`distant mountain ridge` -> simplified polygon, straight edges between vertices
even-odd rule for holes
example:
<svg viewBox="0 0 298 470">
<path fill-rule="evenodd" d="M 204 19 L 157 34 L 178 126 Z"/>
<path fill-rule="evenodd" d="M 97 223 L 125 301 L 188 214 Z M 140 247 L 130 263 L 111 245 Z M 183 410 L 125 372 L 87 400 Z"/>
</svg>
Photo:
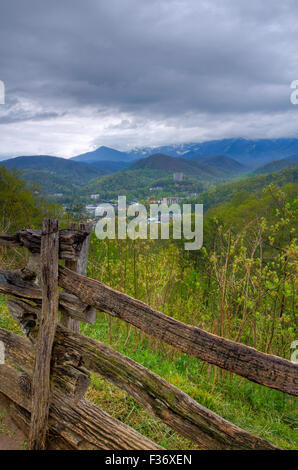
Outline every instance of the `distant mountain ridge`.
<svg viewBox="0 0 298 470">
<path fill-rule="evenodd" d="M 140 159 L 146 158 L 153 154 L 165 154 L 172 157 L 199 160 L 200 158 L 212 155 L 225 155 L 251 168 L 255 168 L 268 162 L 274 160 L 279 160 L 283 158 L 287 158 L 298 153 L 298 138 L 260 139 L 231 138 L 227 139 L 207 141 L 199 143 L 191 143 L 177 144 L 155 147 L 144 147 L 136 148 L 128 152 L 123 152 L 107 147 L 102 146 L 95 150 L 72 158 L 72 160 L 90 162 L 105 160 L 116 161 L 131 162 Z"/>
<path fill-rule="evenodd" d="M 151 171 L 156 172 L 157 177 L 159 172 L 168 177 L 174 172 L 182 172 L 187 176 L 203 183 L 217 184 L 221 182 L 228 181 L 242 174 L 250 172 L 250 176 L 274 172 L 297 165 L 298 145 L 298 139 L 265 139 L 257 140 L 235 139 L 226 139 L 199 143 L 191 143 L 159 147 L 157 152 L 151 148 L 134 149 L 130 152 L 121 152 L 112 148 L 104 147 L 69 159 L 46 155 L 30 156 L 22 156 L 1 161 L 0 165 L 4 165 L 9 168 L 15 167 L 23 172 L 23 177 L 30 183 L 38 183 L 44 191 L 50 194 L 59 192 L 74 192 L 79 188 L 112 173 L 121 173 L 129 170 L 136 171 L 135 177 L 141 178 L 140 172 Z M 123 181 L 127 181 L 126 173 L 123 177 Z"/>
<path fill-rule="evenodd" d="M 199 144 L 199 149 L 196 147 L 188 153 L 184 154 L 184 158 L 196 159 L 200 156 L 206 156 L 216 154 L 222 154 L 234 159 L 248 167 L 255 168 L 255 167 L 273 160 L 277 160 L 288 157 L 294 154 L 298 154 L 298 139 L 294 138 L 270 139 L 265 139 L 251 140 L 240 138 L 235 139 L 227 139 L 210 141 Z"/>
<path fill-rule="evenodd" d="M 129 167 L 129 169 L 142 169 L 163 170 L 177 172 L 183 172 L 190 173 L 197 170 L 198 166 L 196 162 L 192 161 L 188 161 L 181 158 L 173 157 L 165 154 L 157 153 L 145 158 L 138 160 Z"/>
<path fill-rule="evenodd" d="M 36 156 L 21 156 L 6 160 L 2 161 L 0 165 L 4 165 L 7 167 L 14 167 L 21 170 L 24 169 L 29 169 L 29 168 L 41 170 L 62 170 L 70 168 L 73 168 L 77 170 L 82 169 L 89 171 L 89 167 L 82 163 L 77 163 L 67 159 L 53 156 L 43 155 L 38 155 Z"/>
<path fill-rule="evenodd" d="M 103 146 L 91 151 L 72 157 L 70 160 L 78 162 L 91 163 L 100 161 L 121 162 L 130 163 L 139 159 L 146 158 L 153 154 L 165 154 L 173 157 L 198 160 L 213 155 L 224 155 L 233 159 L 243 164 L 252 170 L 273 160 L 278 160 L 288 158 L 294 155 L 298 155 L 298 138 L 260 139 L 229 138 L 227 139 L 215 140 L 193 143 L 194 142 L 154 147 L 142 147 L 133 149 L 127 152 L 114 149 L 109 147 Z"/>
<path fill-rule="evenodd" d="M 261 181 L 252 172 L 248 173 L 247 168 L 236 160 L 224 155 L 209 155 L 208 157 L 198 156 L 194 159 L 168 156 L 164 154 L 154 154 L 147 157 L 131 163 L 125 162 L 98 161 L 87 163 L 47 155 L 18 157 L 0 162 L 0 165 L 20 170 L 24 179 L 31 183 L 39 184 L 42 191 L 50 195 L 81 195 L 86 196 L 97 193 L 108 200 L 122 194 L 129 196 L 132 200 L 154 196 L 179 194 L 179 196 L 188 196 L 194 193 L 199 193 L 215 185 L 238 179 L 237 189 L 242 187 L 243 176 L 250 176 L 252 183 Z M 255 172 L 258 177 L 264 176 L 264 181 L 275 181 L 277 173 L 283 170 L 282 176 L 283 182 L 288 177 L 290 183 L 297 170 L 298 156 L 292 155 L 291 159 L 282 159 L 271 162 L 258 168 Z M 172 175 L 178 171 L 184 174 L 183 179 L 178 182 Z"/>
<path fill-rule="evenodd" d="M 252 193 L 256 191 L 262 191 L 267 186 L 271 184 L 277 185 L 281 187 L 286 184 L 291 183 L 298 184 L 298 168 L 294 167 L 266 174 L 262 174 L 249 177 L 218 185 L 217 187 L 202 193 L 196 198 L 195 202 L 204 204 L 204 209 L 206 212 L 209 208 L 218 206 L 226 202 L 231 201 L 234 197 L 238 197 L 241 192 L 246 193 Z"/>
<path fill-rule="evenodd" d="M 232 172 L 233 174 L 238 173 L 244 172 L 247 168 L 246 166 L 231 158 L 225 155 L 209 155 L 208 157 L 204 157 L 199 159 L 198 161 L 201 165 L 204 164 L 215 166 L 216 168 L 228 173 L 228 172 Z M 193 157 L 192 161 L 197 161 Z"/>
<path fill-rule="evenodd" d="M 105 161 L 102 161 L 88 164 L 54 156 L 40 155 L 38 156 L 21 156 L 0 162 L 0 165 L 4 165 L 7 168 L 15 168 L 21 171 L 25 180 L 31 183 L 39 184 L 45 191 L 50 193 L 57 192 L 66 192 L 83 185 L 89 183 L 92 179 L 101 177 L 110 173 L 122 170 L 126 165 L 125 163 Z"/>
<path fill-rule="evenodd" d="M 146 158 L 138 160 L 128 168 L 133 170 L 138 169 L 165 170 L 165 171 L 182 172 L 193 176 L 194 175 L 204 177 L 220 177 L 229 174 L 237 174 L 245 171 L 247 169 L 238 162 L 228 157 L 222 155 L 210 156 L 199 161 L 174 157 L 163 154 L 154 154 Z"/>
<path fill-rule="evenodd" d="M 275 172 L 285 169 L 290 168 L 297 166 L 298 166 L 298 155 L 294 155 L 294 156 L 284 159 L 272 161 L 255 169 L 252 173 L 253 175 L 257 175 Z"/>
<path fill-rule="evenodd" d="M 77 162 L 92 163 L 100 161 L 104 161 L 119 162 L 119 161 L 126 162 L 131 161 L 131 159 L 127 153 L 116 150 L 105 146 L 101 146 L 95 150 L 73 157 L 70 159 Z"/>
</svg>

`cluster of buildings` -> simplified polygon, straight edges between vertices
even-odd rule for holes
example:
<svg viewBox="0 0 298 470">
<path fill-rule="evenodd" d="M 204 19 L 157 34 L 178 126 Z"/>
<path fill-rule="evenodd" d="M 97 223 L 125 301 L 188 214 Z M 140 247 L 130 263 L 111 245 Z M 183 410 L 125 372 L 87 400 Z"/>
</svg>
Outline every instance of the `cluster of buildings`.
<svg viewBox="0 0 298 470">
<path fill-rule="evenodd" d="M 164 197 L 157 200 L 153 199 L 152 199 L 148 202 L 151 204 L 161 204 L 161 203 L 169 205 L 181 202 L 184 198 L 180 197 Z"/>
</svg>

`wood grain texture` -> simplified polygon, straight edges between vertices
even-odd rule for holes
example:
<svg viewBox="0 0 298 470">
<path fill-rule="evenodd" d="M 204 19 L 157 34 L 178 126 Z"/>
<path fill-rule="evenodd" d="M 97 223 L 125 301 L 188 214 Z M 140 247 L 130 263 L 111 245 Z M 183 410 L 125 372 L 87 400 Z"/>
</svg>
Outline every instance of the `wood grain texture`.
<svg viewBox="0 0 298 470">
<path fill-rule="evenodd" d="M 298 365 L 280 357 L 263 353 L 253 348 L 215 335 L 193 326 L 188 325 L 170 317 L 127 295 L 111 288 L 98 281 L 86 277 L 59 266 L 59 285 L 69 292 L 76 295 L 84 302 L 100 310 L 125 321 L 154 337 L 167 343 L 184 352 L 210 363 L 244 377 L 252 381 L 293 395 L 298 397 Z"/>
<path fill-rule="evenodd" d="M 78 257 L 75 261 L 71 260 L 65 260 L 65 266 L 70 269 L 81 274 L 85 275 L 87 271 L 88 254 L 89 250 L 90 236 L 89 234 L 82 243 L 80 251 Z M 76 332 L 80 333 L 80 321 L 73 316 L 65 307 L 61 312 L 61 324 L 66 327 Z M 81 223 L 79 226 L 79 230 L 82 232 L 86 232 L 90 233 L 90 228 L 85 225 Z M 69 231 L 75 232 L 78 228 L 75 223 L 71 223 L 69 227 Z M 89 315 L 93 315 L 95 319 L 96 314 L 94 309 L 90 307 Z"/>
<path fill-rule="evenodd" d="M 10 401 L 9 408 L 9 414 L 11 418 L 18 427 L 22 431 L 25 436 L 28 436 L 30 431 L 30 422 L 31 416 L 29 412 L 25 409 L 15 403 L 7 397 L 5 398 Z M 72 445 L 56 433 L 50 427 L 47 438 L 46 447 L 47 450 L 76 450 L 76 447 Z M 88 451 L 88 448 L 83 449 Z M 77 438 L 74 439 L 77 440 Z"/>
<path fill-rule="evenodd" d="M 46 445 L 46 440 L 48 425 L 48 421 L 50 394 L 50 383 L 51 361 L 52 350 L 58 318 L 58 306 L 59 302 L 58 285 L 59 238 L 58 225 L 58 221 L 53 219 L 44 219 L 41 240 L 41 257 L 40 261 L 41 273 L 42 306 L 40 322 L 36 346 L 36 352 L 34 372 L 33 377 L 32 408 L 30 433 L 29 440 L 29 448 L 32 450 L 44 450 Z"/>
<path fill-rule="evenodd" d="M 65 354 L 52 361 L 51 374 L 51 386 L 56 388 L 56 390 L 66 395 L 69 400 L 75 403 L 84 397 L 90 383 L 90 373 L 78 364 L 78 355 Z M 34 369 L 35 354 L 32 342 L 25 338 L 8 331 L 0 328 L 0 340 L 5 344 L 5 364 L 15 367 L 32 376 Z M 28 318 L 26 313 L 23 322 L 30 322 L 32 327 L 34 321 Z"/>
<path fill-rule="evenodd" d="M 21 270 L 11 271 L 0 271 L 0 293 L 12 295 L 22 299 L 26 299 L 37 303 L 41 303 L 42 297 L 42 292 L 40 287 L 33 282 L 35 278 L 35 273 L 27 268 Z M 66 292 L 59 292 L 59 309 L 62 311 L 66 310 L 70 316 L 78 320 L 92 324 L 94 324 L 96 319 L 96 313 L 93 307 L 87 305 L 75 296 Z"/>
<path fill-rule="evenodd" d="M 90 227 L 83 223 L 79 223 L 79 228 L 81 231 L 85 231 L 89 232 L 89 234 L 85 239 L 82 244 L 79 256 L 78 256 L 76 268 L 76 269 L 73 270 L 82 275 L 86 275 L 87 273 L 88 255 L 89 251 L 90 239 Z M 78 333 L 80 332 L 80 322 L 75 320 L 74 319 L 72 327 L 72 330 Z"/>
<path fill-rule="evenodd" d="M 89 370 L 99 374 L 129 394 L 140 404 L 152 414 L 160 419 L 177 432 L 196 443 L 203 449 L 275 449 L 276 447 L 270 443 L 247 432 L 231 423 L 199 404 L 189 396 L 153 372 L 102 343 L 67 330 L 58 326 L 55 341 L 53 357 L 63 357 L 67 352 L 80 355 L 80 363 Z"/>
<path fill-rule="evenodd" d="M 74 448 L 79 450 L 88 448 L 98 450 L 158 450 L 162 448 L 123 423 L 110 416 L 99 408 L 86 400 L 81 400 L 78 404 L 74 406 L 61 394 L 57 392 L 53 392 L 51 396 L 49 415 L 49 425 L 50 431 L 57 434 Z M 32 409 L 32 404 L 30 384 L 30 377 L 6 365 L 0 366 L 0 392 L 2 393 L 19 406 L 30 412 Z"/>
<path fill-rule="evenodd" d="M 83 242 L 89 235 L 90 231 L 81 230 L 69 231 L 61 230 L 59 233 L 59 256 L 61 259 L 76 260 L 80 253 Z M 41 243 L 41 231 L 32 229 L 19 230 L 16 234 L 8 235 L 10 234 L 4 234 L 0 235 L 0 246 L 17 247 L 25 247 L 32 253 L 40 253 Z"/>
<path fill-rule="evenodd" d="M 61 317 L 60 321 L 63 326 L 72 330 L 74 329 L 74 324 L 77 323 L 70 314 L 70 313 L 67 308 L 65 308 L 61 310 Z M 65 262 L 65 266 L 69 269 L 76 271 L 77 269 L 77 260 L 72 260 L 66 259 Z M 76 224 L 72 222 L 72 223 L 69 224 L 68 229 L 70 231 L 75 231 L 77 228 Z"/>
<path fill-rule="evenodd" d="M 70 357 L 73 365 L 83 367 L 102 376 L 107 380 L 128 393 L 140 404 L 152 414 L 160 419 L 177 432 L 194 442 L 204 449 L 275 449 L 276 447 L 270 443 L 247 432 L 224 419 L 198 403 L 189 396 L 143 366 L 113 350 L 104 344 L 73 332 L 58 325 L 56 333 L 53 351 L 53 362 L 65 364 Z M 20 364 L 26 356 L 25 340 L 23 339 L 23 346 L 18 342 L 18 353 L 8 352 L 8 354 L 16 354 Z M 29 336 L 34 343 L 37 333 L 34 328 L 29 332 Z M 2 334 L 0 328 L 0 337 L 6 345 L 7 332 Z M 9 336 L 17 336 L 10 332 Z"/>
</svg>

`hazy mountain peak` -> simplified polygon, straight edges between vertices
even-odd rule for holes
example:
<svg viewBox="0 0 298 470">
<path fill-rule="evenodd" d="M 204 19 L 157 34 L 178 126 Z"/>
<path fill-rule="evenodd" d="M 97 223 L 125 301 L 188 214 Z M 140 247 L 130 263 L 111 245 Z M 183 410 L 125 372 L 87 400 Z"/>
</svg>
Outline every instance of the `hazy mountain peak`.
<svg viewBox="0 0 298 470">
<path fill-rule="evenodd" d="M 72 160 L 77 161 L 85 162 L 86 163 L 104 161 L 121 161 L 125 162 L 130 161 L 130 159 L 127 153 L 119 151 L 109 147 L 101 146 L 95 150 L 73 157 Z"/>
</svg>

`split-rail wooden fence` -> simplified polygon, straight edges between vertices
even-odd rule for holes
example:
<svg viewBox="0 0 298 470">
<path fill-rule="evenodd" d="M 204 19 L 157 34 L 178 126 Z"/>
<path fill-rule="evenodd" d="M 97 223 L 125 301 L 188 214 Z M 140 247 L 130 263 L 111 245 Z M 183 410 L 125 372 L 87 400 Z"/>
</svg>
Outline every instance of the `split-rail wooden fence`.
<svg viewBox="0 0 298 470">
<path fill-rule="evenodd" d="M 0 235 L 0 245 L 8 247 L 26 247 L 30 253 L 28 265 L 23 269 L 11 271 L 0 271 L 0 292 L 9 295 L 8 306 L 13 317 L 21 326 L 28 338 L 0 328 L 0 340 L 5 348 L 5 361 L 0 367 L 0 391 L 9 401 L 11 415 L 28 437 L 29 449 L 104 449 L 113 450 L 162 449 L 158 445 L 83 398 L 90 382 L 90 372 L 100 374 L 103 378 L 124 390 L 153 415 L 203 449 L 278 449 L 275 445 L 234 425 L 198 403 L 194 399 L 148 369 L 102 343 L 79 334 L 79 322 L 95 323 L 97 310 L 121 319 L 150 335 L 184 352 L 262 385 L 296 396 L 298 395 L 298 366 L 288 360 L 261 352 L 245 345 L 214 335 L 196 327 L 187 325 L 152 308 L 144 303 L 86 276 L 86 269 L 90 231 L 82 224 L 78 229 L 74 225 L 67 230 L 59 230 L 58 220 L 44 219 L 42 231 L 23 229 L 13 235 Z M 60 324 L 57 318 L 60 310 Z M 59 260 L 65 261 L 63 266 Z"/>
</svg>

